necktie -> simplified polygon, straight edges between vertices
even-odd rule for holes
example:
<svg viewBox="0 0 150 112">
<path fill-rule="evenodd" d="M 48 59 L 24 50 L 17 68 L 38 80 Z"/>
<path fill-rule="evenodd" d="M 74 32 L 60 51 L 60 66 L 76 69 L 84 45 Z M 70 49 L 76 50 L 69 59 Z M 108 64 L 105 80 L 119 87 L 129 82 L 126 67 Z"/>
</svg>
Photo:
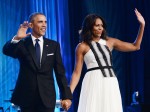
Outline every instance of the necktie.
<svg viewBox="0 0 150 112">
<path fill-rule="evenodd" d="M 41 41 L 39 39 L 35 39 L 36 43 L 35 44 L 36 56 L 36 60 L 40 68 L 40 59 L 41 53 L 40 46 L 38 41 Z"/>
</svg>

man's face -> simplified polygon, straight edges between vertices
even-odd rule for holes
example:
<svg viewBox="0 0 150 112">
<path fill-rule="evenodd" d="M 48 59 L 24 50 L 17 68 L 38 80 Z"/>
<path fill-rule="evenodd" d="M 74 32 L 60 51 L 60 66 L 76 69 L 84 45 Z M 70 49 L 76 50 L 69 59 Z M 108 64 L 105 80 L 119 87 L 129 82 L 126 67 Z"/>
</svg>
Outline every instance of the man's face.
<svg viewBox="0 0 150 112">
<path fill-rule="evenodd" d="M 30 26 L 32 30 L 32 35 L 36 37 L 37 38 L 41 37 L 39 36 L 44 36 L 46 31 L 47 23 L 46 17 L 43 15 L 38 15 L 33 18 L 33 22 L 30 23 Z"/>
</svg>

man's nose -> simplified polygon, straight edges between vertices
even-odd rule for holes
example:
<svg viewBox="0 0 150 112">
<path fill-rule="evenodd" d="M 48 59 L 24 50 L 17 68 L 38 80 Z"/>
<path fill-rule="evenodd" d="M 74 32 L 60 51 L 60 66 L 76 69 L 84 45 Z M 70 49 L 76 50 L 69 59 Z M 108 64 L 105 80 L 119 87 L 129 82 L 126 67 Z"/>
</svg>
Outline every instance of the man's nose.
<svg viewBox="0 0 150 112">
<path fill-rule="evenodd" d="M 42 26 L 47 26 L 47 23 L 43 22 Z"/>
</svg>

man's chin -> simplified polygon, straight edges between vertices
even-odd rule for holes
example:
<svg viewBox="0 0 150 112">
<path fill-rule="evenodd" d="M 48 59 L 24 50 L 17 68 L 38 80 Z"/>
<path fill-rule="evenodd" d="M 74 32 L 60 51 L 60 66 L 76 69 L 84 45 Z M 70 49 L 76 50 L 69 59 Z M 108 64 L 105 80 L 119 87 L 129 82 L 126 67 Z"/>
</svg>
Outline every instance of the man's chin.
<svg viewBox="0 0 150 112">
<path fill-rule="evenodd" d="M 39 34 L 42 36 L 43 36 L 46 34 L 44 33 Z"/>
</svg>

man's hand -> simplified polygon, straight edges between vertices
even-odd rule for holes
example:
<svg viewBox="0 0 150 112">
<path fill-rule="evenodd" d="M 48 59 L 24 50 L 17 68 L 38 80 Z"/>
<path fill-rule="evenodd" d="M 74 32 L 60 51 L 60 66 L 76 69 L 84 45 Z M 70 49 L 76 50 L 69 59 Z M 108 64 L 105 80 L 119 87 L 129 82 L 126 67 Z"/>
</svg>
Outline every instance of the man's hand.
<svg viewBox="0 0 150 112">
<path fill-rule="evenodd" d="M 14 38 L 16 40 L 20 40 L 30 35 L 30 33 L 26 34 L 28 27 L 29 29 L 29 25 L 28 21 L 24 21 L 24 23 L 20 25 L 20 29 L 19 27 L 17 34 Z"/>
<path fill-rule="evenodd" d="M 70 107 L 72 103 L 70 99 L 64 99 L 66 100 L 62 100 L 61 103 L 62 108 L 66 110 L 67 111 Z"/>
</svg>

